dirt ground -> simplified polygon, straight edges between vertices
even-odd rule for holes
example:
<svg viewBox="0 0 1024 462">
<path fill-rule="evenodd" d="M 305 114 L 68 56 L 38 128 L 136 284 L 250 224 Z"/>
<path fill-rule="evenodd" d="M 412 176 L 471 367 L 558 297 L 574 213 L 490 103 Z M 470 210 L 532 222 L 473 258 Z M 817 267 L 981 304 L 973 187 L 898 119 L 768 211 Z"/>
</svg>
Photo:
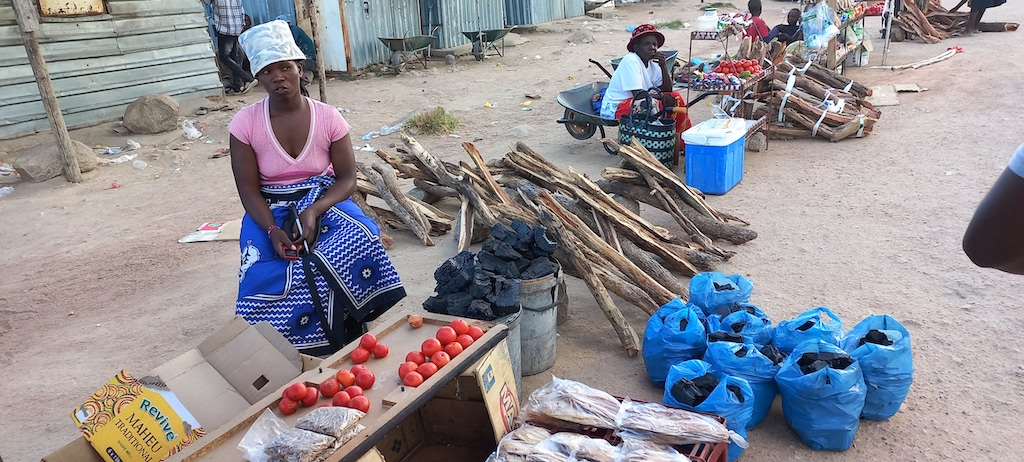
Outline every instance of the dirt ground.
<svg viewBox="0 0 1024 462">
<path fill-rule="evenodd" d="M 767 152 L 747 152 L 744 181 L 727 195 L 709 198 L 712 205 L 748 220 L 760 235 L 719 270 L 744 274 L 755 282 L 753 301 L 778 321 L 820 304 L 833 308 L 850 328 L 868 314 L 887 313 L 902 321 L 913 334 L 916 380 L 902 411 L 887 422 L 862 422 L 853 448 L 843 453 L 811 452 L 784 423 L 778 401 L 766 420 L 752 432 L 744 461 L 814 460 L 1015 460 L 1024 452 L 1024 442 L 1010 435 L 1024 409 L 1024 356 L 1017 342 L 1024 324 L 1011 310 L 1020 308 L 1019 277 L 974 267 L 961 252 L 960 239 L 972 212 L 1020 142 L 1024 122 L 1012 115 L 1021 102 L 1004 89 L 1024 72 L 1020 33 L 990 33 L 936 44 L 893 43 L 888 64 L 908 63 L 936 56 L 950 46 L 962 46 L 965 52 L 947 61 L 915 70 L 850 69 L 850 75 L 865 84 L 918 83 L 929 91 L 899 94 L 901 105 L 883 108 L 883 117 L 869 137 L 832 144 L 822 140 L 772 141 Z M 0 414 L 0 457 L 9 462 L 33 461 L 78 436 L 69 412 L 121 368 L 142 373 L 190 348 L 233 317 L 239 247 L 233 242 L 178 244 L 176 240 L 206 221 L 238 218 L 242 213 L 227 158 L 209 159 L 216 149 L 226 147 L 226 127 L 233 109 L 197 118 L 211 142 L 183 143 L 178 133 L 137 137 L 147 168 L 139 171 L 128 164 L 98 167 L 76 186 L 57 179 L 40 184 L 16 184 L 14 193 L 0 199 L 0 241 L 6 243 L 0 266 L 0 394 L 6 403 Z M 604 77 L 586 58 L 605 62 L 624 53 L 628 24 L 679 19 L 695 23 L 699 3 L 689 0 L 621 5 L 616 19 L 579 18 L 551 23 L 522 35 L 530 41 L 480 63 L 464 56 L 453 69 L 435 58 L 429 70 L 361 80 L 329 82 L 329 103 L 345 109 L 359 147 L 361 134 L 392 124 L 418 108 L 444 105 L 464 122 L 460 137 L 418 137 L 432 153 L 448 159 L 466 159 L 458 143 L 473 140 L 487 159 L 501 156 L 520 139 L 555 162 L 594 176 L 614 161 L 595 140 L 575 141 L 554 120 L 562 115 L 556 92 Z M 616 394 L 658 401 L 661 392 L 647 382 L 642 360 L 624 355 L 611 328 L 580 281 L 569 278 L 572 319 L 559 328 L 558 361 L 553 370 L 524 380 L 524 395 L 555 375 L 584 382 Z M 407 232 L 394 232 L 398 242 L 390 251 L 410 294 L 394 311 L 415 310 L 433 290 L 432 269 L 456 252 L 452 237 L 439 238 L 436 247 L 426 248 Z M 72 133 L 87 145 L 125 145 L 106 124 Z M 1011 2 L 988 13 L 990 21 L 1024 20 L 1024 4 Z M 767 1 L 764 15 L 770 26 L 781 22 L 791 3 Z M 668 30 L 666 48 L 687 50 L 688 30 Z M 0 143 L 8 152 L 51 139 L 42 134 Z M 593 30 L 595 43 L 570 45 L 564 40 L 581 26 Z M 642 332 L 646 320 L 638 309 L 619 303 L 632 325 Z M 871 64 L 880 63 L 879 19 L 867 20 L 876 48 Z M 671 229 L 677 226 L 663 213 L 644 206 L 644 216 Z M 694 54 L 707 58 L 717 52 L 713 42 L 695 42 Z M 260 92 L 228 100 L 235 109 L 262 98 Z M 519 109 L 525 93 L 541 94 L 530 112 Z M 384 149 L 400 140 L 391 134 L 368 142 Z M 706 119 L 707 108 L 699 108 L 695 120 Z M 455 211 L 458 203 L 442 202 L 443 207 Z M 189 111 L 210 101 L 186 104 Z"/>
</svg>

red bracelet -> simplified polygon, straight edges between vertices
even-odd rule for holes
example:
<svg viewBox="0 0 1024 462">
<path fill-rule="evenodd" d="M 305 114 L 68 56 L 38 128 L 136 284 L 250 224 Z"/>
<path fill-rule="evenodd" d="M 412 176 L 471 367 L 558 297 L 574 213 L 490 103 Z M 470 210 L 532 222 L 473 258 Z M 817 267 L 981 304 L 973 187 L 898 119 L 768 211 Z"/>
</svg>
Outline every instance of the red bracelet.
<svg viewBox="0 0 1024 462">
<path fill-rule="evenodd" d="M 281 229 L 275 224 L 274 224 L 269 227 L 268 227 L 267 231 L 268 237 L 270 236 L 274 229 Z"/>
</svg>

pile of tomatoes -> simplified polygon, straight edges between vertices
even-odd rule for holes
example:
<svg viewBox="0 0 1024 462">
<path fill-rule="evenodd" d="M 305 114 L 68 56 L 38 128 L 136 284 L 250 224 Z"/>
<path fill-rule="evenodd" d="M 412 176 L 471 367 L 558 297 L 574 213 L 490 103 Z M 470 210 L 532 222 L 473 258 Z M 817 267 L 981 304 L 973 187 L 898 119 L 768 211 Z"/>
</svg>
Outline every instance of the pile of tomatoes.
<svg viewBox="0 0 1024 462">
<path fill-rule="evenodd" d="M 434 338 L 429 338 L 423 342 L 419 351 L 412 351 L 407 354 L 406 361 L 399 367 L 398 374 L 404 385 L 412 387 L 417 387 L 432 376 L 440 369 L 447 365 L 451 359 L 456 357 L 483 335 L 483 330 L 477 326 L 470 326 L 464 319 L 456 319 L 447 326 L 439 328 Z M 422 326 L 422 319 L 418 316 L 410 316 L 410 324 L 415 328 Z"/>
<path fill-rule="evenodd" d="M 742 60 L 722 61 L 715 67 L 714 73 L 740 75 L 745 72 L 749 72 L 751 77 L 759 74 L 762 72 L 762 68 L 757 60 L 749 59 Z"/>
</svg>

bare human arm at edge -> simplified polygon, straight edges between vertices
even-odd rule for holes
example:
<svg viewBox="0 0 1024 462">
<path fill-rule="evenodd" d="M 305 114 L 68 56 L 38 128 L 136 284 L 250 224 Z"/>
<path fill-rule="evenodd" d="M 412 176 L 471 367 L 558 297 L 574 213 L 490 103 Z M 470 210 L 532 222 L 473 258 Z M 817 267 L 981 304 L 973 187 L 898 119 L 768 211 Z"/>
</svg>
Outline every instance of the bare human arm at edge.
<svg viewBox="0 0 1024 462">
<path fill-rule="evenodd" d="M 324 194 L 299 215 L 299 220 L 303 228 L 303 233 L 298 242 L 305 241 L 310 248 L 315 244 L 319 230 L 317 224 L 318 218 L 335 204 L 349 199 L 356 189 L 356 164 L 349 136 L 347 133 L 343 138 L 331 143 L 329 153 L 336 179 L 335 183 L 323 193 Z"/>
<path fill-rule="evenodd" d="M 998 269 L 1012 274 L 1024 274 L 1024 179 L 1008 168 L 1001 175 L 978 207 L 965 233 L 963 240 L 963 250 L 974 263 L 981 267 Z"/>
<path fill-rule="evenodd" d="M 253 221 L 263 230 L 267 230 L 276 224 L 273 214 L 260 192 L 260 178 L 256 155 L 252 147 L 238 140 L 235 136 L 231 134 L 230 139 L 231 166 L 239 197 L 246 212 Z M 298 249 L 283 230 L 276 228 L 269 232 L 269 236 L 278 255 L 283 258 L 283 252 L 286 247 L 292 250 Z"/>
</svg>

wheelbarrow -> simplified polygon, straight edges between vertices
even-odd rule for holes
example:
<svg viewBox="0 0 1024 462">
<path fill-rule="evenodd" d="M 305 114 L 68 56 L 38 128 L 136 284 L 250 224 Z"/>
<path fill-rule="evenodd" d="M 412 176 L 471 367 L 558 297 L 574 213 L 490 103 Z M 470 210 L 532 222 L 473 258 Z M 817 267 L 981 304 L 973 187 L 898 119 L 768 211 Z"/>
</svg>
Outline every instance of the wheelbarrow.
<svg viewBox="0 0 1024 462">
<path fill-rule="evenodd" d="M 564 125 L 570 136 L 578 140 L 587 140 L 600 130 L 601 138 L 606 138 L 605 127 L 618 127 L 619 121 L 615 119 L 606 119 L 601 117 L 598 111 L 593 111 L 593 98 L 609 86 L 607 81 L 598 81 L 581 85 L 558 93 L 556 100 L 564 109 L 563 117 L 555 121 Z M 692 107 L 701 100 L 717 93 L 705 91 L 687 103 L 687 107 Z M 597 66 L 610 78 L 612 74 L 600 63 L 590 58 L 589 62 Z M 615 154 L 606 144 L 604 149 L 611 154 Z"/>
<path fill-rule="evenodd" d="M 378 37 L 379 40 L 393 52 L 389 61 L 389 67 L 397 74 L 401 73 L 411 61 L 418 60 L 426 70 L 427 66 L 427 57 L 429 53 L 429 49 L 433 44 L 435 37 L 428 35 L 419 35 L 415 36 L 402 38 L 388 38 Z"/>
<path fill-rule="evenodd" d="M 515 27 L 509 28 L 463 32 L 462 33 L 465 37 L 473 43 L 473 54 L 477 61 L 482 61 L 487 54 L 488 49 L 492 49 L 496 52 L 498 56 L 503 56 L 504 50 L 504 39 Z M 499 41 L 501 45 L 500 50 L 497 44 Z"/>
</svg>

